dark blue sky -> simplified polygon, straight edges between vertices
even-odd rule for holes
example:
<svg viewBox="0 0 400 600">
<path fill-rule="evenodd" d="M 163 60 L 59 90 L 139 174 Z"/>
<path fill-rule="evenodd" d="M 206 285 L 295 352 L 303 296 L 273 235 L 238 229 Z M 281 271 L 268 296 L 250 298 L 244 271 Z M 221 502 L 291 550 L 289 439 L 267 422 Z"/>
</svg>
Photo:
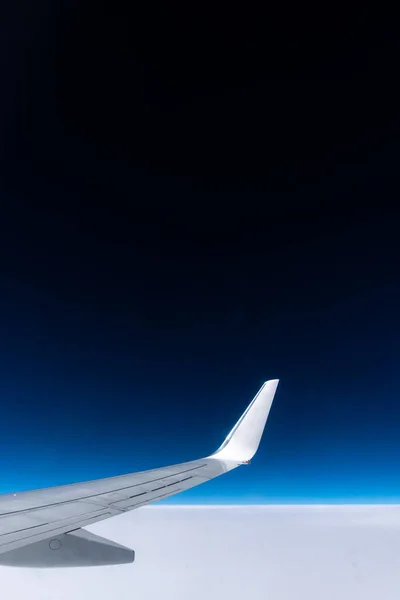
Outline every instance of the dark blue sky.
<svg viewBox="0 0 400 600">
<path fill-rule="evenodd" d="M 166 14 L 168 28 L 156 25 L 144 7 L 134 15 L 125 6 L 91 9 L 88 3 L 56 10 L 43 2 L 32 13 L 28 3 L 10 10 L 3 69 L 0 252 L 0 454 L 1 492 L 107 476 L 200 457 L 216 449 L 265 379 L 281 379 L 262 445 L 252 465 L 175 499 L 182 502 L 398 501 L 400 445 L 399 364 L 400 344 L 399 212 L 392 204 L 399 198 L 398 171 L 399 98 L 393 73 L 399 57 L 398 44 L 388 22 L 349 11 L 316 29 L 303 13 L 303 36 L 278 8 L 268 23 L 231 7 L 229 28 L 224 26 L 225 11 L 192 15 L 175 7 Z"/>
</svg>

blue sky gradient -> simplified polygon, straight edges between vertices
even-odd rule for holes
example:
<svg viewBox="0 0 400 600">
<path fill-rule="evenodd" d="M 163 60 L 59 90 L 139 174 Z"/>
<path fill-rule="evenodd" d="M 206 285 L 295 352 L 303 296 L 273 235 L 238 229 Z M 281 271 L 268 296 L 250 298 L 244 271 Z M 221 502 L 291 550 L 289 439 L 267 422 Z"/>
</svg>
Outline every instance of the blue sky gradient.
<svg viewBox="0 0 400 600">
<path fill-rule="evenodd" d="M 274 5 L 275 16 L 268 20 L 242 8 L 218 14 L 218 7 L 192 17 L 176 5 L 132 4 L 132 16 L 115 3 L 102 7 L 85 2 L 60 4 L 22 2 L 10 6 L 1 67 L 0 134 L 0 491 L 7 492 L 109 476 L 200 458 L 217 448 L 266 378 L 281 379 L 261 448 L 251 465 L 173 499 L 169 502 L 241 503 L 288 502 L 400 502 L 400 331 L 399 162 L 400 100 L 396 77 L 399 53 L 395 18 L 389 23 L 366 10 L 334 14 L 317 27 L 302 10 Z"/>
</svg>

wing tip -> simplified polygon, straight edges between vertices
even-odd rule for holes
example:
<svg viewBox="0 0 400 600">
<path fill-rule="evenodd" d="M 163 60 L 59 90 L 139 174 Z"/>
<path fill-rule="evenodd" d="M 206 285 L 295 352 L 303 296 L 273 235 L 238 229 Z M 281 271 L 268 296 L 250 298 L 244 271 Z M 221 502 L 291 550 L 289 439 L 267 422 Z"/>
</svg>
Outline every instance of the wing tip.
<svg viewBox="0 0 400 600">
<path fill-rule="evenodd" d="M 271 379 L 265 381 L 247 408 L 228 435 L 223 443 L 220 447 L 211 457 L 241 463 L 248 463 L 254 456 L 258 448 L 276 391 L 280 379 Z"/>
</svg>

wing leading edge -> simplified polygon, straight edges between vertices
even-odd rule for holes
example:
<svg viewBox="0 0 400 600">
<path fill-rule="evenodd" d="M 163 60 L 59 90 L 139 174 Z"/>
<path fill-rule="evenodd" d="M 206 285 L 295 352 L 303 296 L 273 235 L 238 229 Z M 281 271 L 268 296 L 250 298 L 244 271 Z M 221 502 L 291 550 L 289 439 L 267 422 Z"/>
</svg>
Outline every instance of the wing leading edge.
<svg viewBox="0 0 400 600">
<path fill-rule="evenodd" d="M 167 467 L 104 479 L 12 494 L 0 495 L 0 564 L 36 567 L 88 566 L 132 562 L 134 558 L 134 551 L 81 529 L 88 525 L 174 495 L 203 483 L 250 461 L 257 451 L 279 380 L 270 380 L 265 383 L 216 452 L 205 458 Z"/>
</svg>

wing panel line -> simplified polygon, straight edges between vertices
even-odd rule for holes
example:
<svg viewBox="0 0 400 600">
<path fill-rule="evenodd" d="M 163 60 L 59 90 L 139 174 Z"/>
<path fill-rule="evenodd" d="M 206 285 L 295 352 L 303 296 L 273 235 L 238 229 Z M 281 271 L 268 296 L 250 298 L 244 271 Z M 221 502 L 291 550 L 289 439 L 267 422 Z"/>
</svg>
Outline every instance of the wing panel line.
<svg viewBox="0 0 400 600">
<path fill-rule="evenodd" d="M 24 528 L 16 530 L 12 530 L 12 531 L 0 534 L 0 537 L 3 537 L 9 535 L 13 535 L 13 534 L 29 530 L 34 529 L 39 527 L 43 527 L 47 525 L 50 525 L 50 523 L 46 522 L 44 523 L 42 523 Z"/>
<path fill-rule="evenodd" d="M 196 467 L 165 476 L 152 480 L 139 483 L 108 491 L 105 491 L 64 501 L 51 503 L 44 505 L 2 513 L 0 513 L 0 518 L 2 517 L 9 516 L 14 514 L 33 513 L 38 510 L 55 506 L 59 506 L 76 502 L 83 501 L 88 499 L 106 495 L 131 488 L 147 485 L 151 483 L 172 477 L 175 477 L 182 474 L 208 466 L 208 462 Z M 149 491 L 143 493 L 151 493 L 151 489 Z M 174 482 L 174 484 L 181 483 L 179 482 Z"/>
<path fill-rule="evenodd" d="M 30 536 L 21 537 L 16 540 L 11 540 L 2 544 L 0 548 L 0 554 L 2 548 L 12 544 L 18 544 L 19 542 L 28 540 L 42 536 L 42 540 L 48 537 L 51 537 L 53 533 L 63 529 L 62 533 L 66 533 L 73 530 L 77 528 L 74 527 L 75 523 L 71 523 L 71 529 L 66 525 L 49 530 L 45 531 L 41 533 Z M 112 514 L 108 511 L 81 521 L 78 521 L 79 525 L 78 529 L 81 528 L 88 524 L 95 519 L 108 515 L 112 516 Z M 11 533 L 7 535 L 12 535 Z"/>
</svg>

